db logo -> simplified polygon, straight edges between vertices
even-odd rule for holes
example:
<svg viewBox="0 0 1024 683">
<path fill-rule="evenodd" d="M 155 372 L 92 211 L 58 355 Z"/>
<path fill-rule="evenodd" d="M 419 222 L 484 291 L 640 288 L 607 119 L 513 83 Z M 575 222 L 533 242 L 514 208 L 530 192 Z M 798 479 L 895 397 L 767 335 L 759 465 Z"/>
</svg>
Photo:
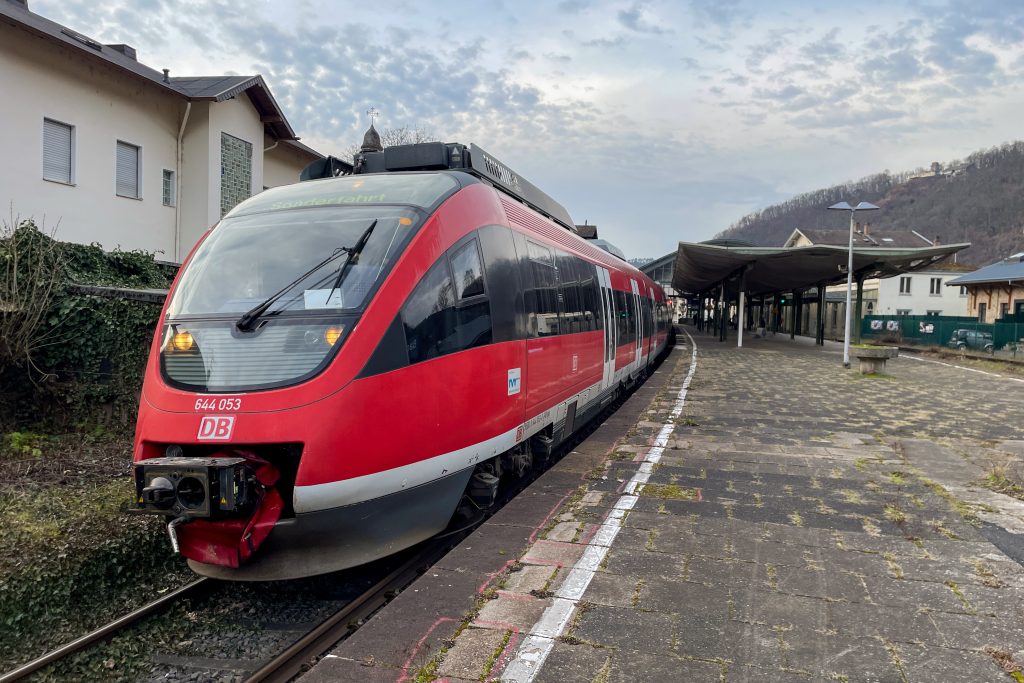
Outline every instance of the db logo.
<svg viewBox="0 0 1024 683">
<path fill-rule="evenodd" d="M 204 416 L 201 421 L 197 438 L 203 440 L 226 440 L 230 439 L 233 429 L 235 416 Z"/>
</svg>

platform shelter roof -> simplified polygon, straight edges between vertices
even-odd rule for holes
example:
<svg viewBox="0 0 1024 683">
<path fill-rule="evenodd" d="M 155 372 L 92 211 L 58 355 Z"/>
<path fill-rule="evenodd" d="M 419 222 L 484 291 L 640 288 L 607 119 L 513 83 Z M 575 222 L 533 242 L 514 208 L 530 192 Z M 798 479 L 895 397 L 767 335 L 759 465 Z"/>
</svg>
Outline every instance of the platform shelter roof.
<svg viewBox="0 0 1024 683">
<path fill-rule="evenodd" d="M 744 288 L 749 296 L 846 282 L 848 250 L 845 246 L 816 245 L 801 247 L 764 247 L 680 242 L 675 260 L 673 285 L 679 292 L 690 293 L 704 292 L 744 274 Z M 855 275 L 867 278 L 892 276 L 926 268 L 971 245 L 965 243 L 917 248 L 853 247 L 853 267 Z"/>
</svg>

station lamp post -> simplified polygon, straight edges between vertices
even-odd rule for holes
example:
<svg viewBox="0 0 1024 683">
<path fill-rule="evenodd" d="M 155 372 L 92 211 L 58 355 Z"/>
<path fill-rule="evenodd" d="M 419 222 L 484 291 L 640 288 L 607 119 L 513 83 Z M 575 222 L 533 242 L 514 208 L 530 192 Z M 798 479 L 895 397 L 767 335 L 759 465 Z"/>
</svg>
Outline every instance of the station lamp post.
<svg viewBox="0 0 1024 683">
<path fill-rule="evenodd" d="M 844 201 L 828 207 L 829 210 L 841 210 L 850 212 L 847 282 L 844 340 L 843 367 L 850 368 L 850 356 L 852 288 L 854 219 L 855 211 L 861 211 L 876 210 L 880 207 L 867 202 L 859 202 L 855 207 Z"/>
</svg>

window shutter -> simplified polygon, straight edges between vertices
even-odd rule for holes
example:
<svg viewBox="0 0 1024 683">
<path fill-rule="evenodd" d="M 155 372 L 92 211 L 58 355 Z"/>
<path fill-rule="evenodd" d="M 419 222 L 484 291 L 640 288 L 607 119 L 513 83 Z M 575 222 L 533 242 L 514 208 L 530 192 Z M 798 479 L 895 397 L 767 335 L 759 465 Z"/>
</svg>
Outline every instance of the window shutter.
<svg viewBox="0 0 1024 683">
<path fill-rule="evenodd" d="M 119 141 L 117 141 L 117 150 L 116 194 L 124 197 L 138 198 L 138 147 Z"/>
<path fill-rule="evenodd" d="M 70 184 L 71 180 L 72 158 L 72 127 L 49 119 L 44 119 L 43 154 L 43 178 Z"/>
</svg>

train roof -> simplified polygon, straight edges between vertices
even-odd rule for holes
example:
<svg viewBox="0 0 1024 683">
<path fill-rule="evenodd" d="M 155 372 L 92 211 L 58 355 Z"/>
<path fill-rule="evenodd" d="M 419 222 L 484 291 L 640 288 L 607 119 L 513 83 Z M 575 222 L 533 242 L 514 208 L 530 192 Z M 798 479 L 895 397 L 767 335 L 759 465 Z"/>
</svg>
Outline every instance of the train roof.
<svg viewBox="0 0 1024 683">
<path fill-rule="evenodd" d="M 300 180 L 309 180 L 350 174 L 374 174 L 394 172 L 455 170 L 468 173 L 492 185 L 501 191 L 519 200 L 571 232 L 578 232 L 569 212 L 558 202 L 520 175 L 475 144 L 428 142 L 382 148 L 376 130 L 371 126 L 366 135 L 360 152 L 355 155 L 354 165 L 349 165 L 333 157 L 315 161 L 302 170 Z"/>
</svg>

